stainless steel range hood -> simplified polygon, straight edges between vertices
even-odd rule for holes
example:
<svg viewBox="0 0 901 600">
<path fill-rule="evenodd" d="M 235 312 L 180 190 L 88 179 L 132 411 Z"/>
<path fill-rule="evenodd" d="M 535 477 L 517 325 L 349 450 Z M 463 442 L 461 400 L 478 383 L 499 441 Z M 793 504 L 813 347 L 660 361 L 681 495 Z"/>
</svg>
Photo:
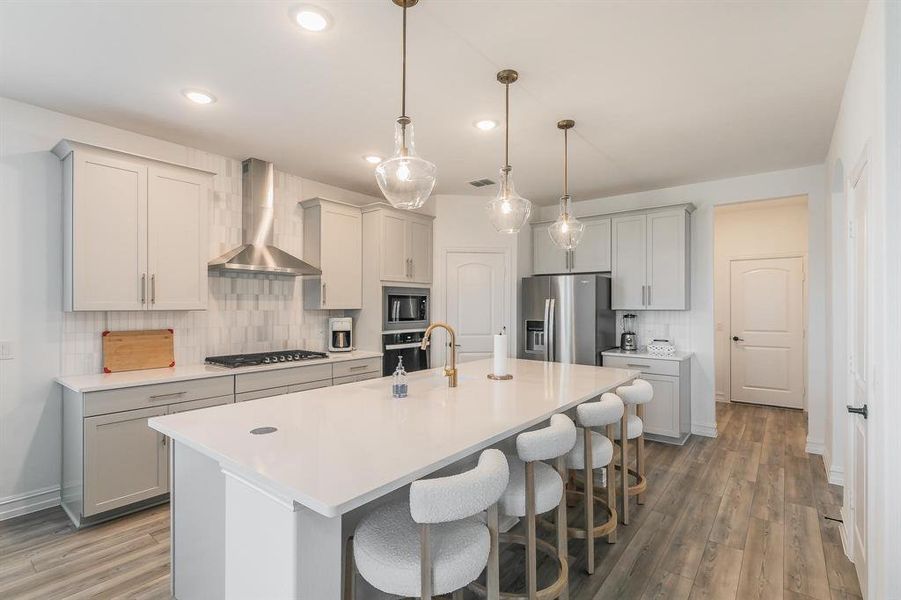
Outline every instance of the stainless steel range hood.
<svg viewBox="0 0 901 600">
<path fill-rule="evenodd" d="M 249 158 L 242 162 L 242 244 L 208 263 L 208 270 L 213 271 L 240 271 L 297 276 L 311 275 L 316 276 L 321 275 L 321 270 L 278 248 L 273 245 L 274 213 L 274 169 L 272 164 L 255 158 Z"/>
</svg>

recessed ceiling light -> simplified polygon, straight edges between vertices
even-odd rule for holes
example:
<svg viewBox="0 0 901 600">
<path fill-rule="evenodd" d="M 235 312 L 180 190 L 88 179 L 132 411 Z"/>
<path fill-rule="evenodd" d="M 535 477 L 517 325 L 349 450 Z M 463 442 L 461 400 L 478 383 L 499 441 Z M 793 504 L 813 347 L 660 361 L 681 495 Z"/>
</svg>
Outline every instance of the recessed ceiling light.
<svg viewBox="0 0 901 600">
<path fill-rule="evenodd" d="M 375 155 L 364 155 L 364 160 L 371 164 L 376 164 L 380 163 L 382 160 L 381 156 Z"/>
<path fill-rule="evenodd" d="M 299 8 L 295 11 L 294 18 L 297 24 L 305 30 L 313 32 L 319 32 L 329 28 L 330 20 L 326 12 L 317 7 L 307 5 Z"/>
<path fill-rule="evenodd" d="M 186 89 L 182 91 L 183 95 L 194 103 L 204 105 L 216 102 L 216 98 L 211 93 L 197 89 Z"/>
<path fill-rule="evenodd" d="M 492 130 L 498 126 L 498 122 L 494 120 L 487 119 L 485 120 L 480 120 L 474 123 L 475 127 L 481 130 L 486 131 Z"/>
</svg>

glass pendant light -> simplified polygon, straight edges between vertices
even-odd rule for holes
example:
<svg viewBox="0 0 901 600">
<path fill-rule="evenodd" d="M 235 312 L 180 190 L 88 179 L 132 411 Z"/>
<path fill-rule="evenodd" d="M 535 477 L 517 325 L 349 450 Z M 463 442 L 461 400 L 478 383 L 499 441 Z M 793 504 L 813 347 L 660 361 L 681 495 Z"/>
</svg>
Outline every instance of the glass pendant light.
<svg viewBox="0 0 901 600">
<path fill-rule="evenodd" d="M 385 198 L 396 208 L 412 210 L 421 207 L 429 197 L 436 182 L 436 168 L 435 164 L 417 156 L 415 150 L 412 120 L 406 114 L 406 35 L 407 9 L 417 4 L 418 0 L 392 0 L 403 9 L 403 36 L 402 97 L 401 116 L 397 119 L 395 127 L 395 149 L 392 157 L 381 162 L 375 170 L 377 183 Z"/>
<path fill-rule="evenodd" d="M 560 120 L 556 126 L 564 132 L 564 145 L 563 194 L 561 198 L 561 212 L 557 219 L 548 229 L 549 234 L 555 245 L 564 250 L 570 251 L 576 248 L 582 237 L 585 225 L 572 215 L 570 209 L 570 197 L 568 193 L 568 130 L 574 127 L 575 123 L 573 120 Z"/>
<path fill-rule="evenodd" d="M 497 80 L 505 86 L 506 115 L 505 120 L 505 164 L 500 170 L 500 179 L 496 197 L 489 202 L 488 207 L 489 217 L 493 225 L 499 232 L 512 234 L 517 233 L 528 220 L 531 213 L 532 203 L 521 196 L 516 192 L 512 176 L 512 168 L 509 163 L 509 85 L 518 80 L 518 73 L 511 69 L 505 69 L 497 73 Z"/>
</svg>

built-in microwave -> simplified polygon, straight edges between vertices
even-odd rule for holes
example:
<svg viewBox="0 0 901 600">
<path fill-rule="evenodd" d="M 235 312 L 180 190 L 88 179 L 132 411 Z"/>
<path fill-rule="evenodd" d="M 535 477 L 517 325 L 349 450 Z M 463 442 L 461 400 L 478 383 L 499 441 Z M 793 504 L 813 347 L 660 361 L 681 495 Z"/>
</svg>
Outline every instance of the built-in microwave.
<svg viewBox="0 0 901 600">
<path fill-rule="evenodd" d="M 429 307 L 430 297 L 430 292 L 428 288 L 383 287 L 383 331 L 424 329 L 429 325 L 430 317 Z"/>
</svg>

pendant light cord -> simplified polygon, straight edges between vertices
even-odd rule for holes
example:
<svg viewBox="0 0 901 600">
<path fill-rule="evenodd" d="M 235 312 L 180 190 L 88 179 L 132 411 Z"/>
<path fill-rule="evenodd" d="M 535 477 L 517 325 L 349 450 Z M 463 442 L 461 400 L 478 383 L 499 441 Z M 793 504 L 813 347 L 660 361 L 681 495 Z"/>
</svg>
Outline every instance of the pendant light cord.
<svg viewBox="0 0 901 600">
<path fill-rule="evenodd" d="M 509 83 L 505 83 L 505 168 L 508 172 L 511 168 L 509 161 Z"/>
<path fill-rule="evenodd" d="M 403 5 L 402 48 L 402 103 L 401 118 L 406 118 L 406 67 L 407 53 L 406 49 L 407 31 L 407 2 L 405 1 Z"/>
<path fill-rule="evenodd" d="M 563 165 L 564 191 L 564 196 L 568 196 L 568 130 L 564 128 L 564 161 Z"/>
</svg>

